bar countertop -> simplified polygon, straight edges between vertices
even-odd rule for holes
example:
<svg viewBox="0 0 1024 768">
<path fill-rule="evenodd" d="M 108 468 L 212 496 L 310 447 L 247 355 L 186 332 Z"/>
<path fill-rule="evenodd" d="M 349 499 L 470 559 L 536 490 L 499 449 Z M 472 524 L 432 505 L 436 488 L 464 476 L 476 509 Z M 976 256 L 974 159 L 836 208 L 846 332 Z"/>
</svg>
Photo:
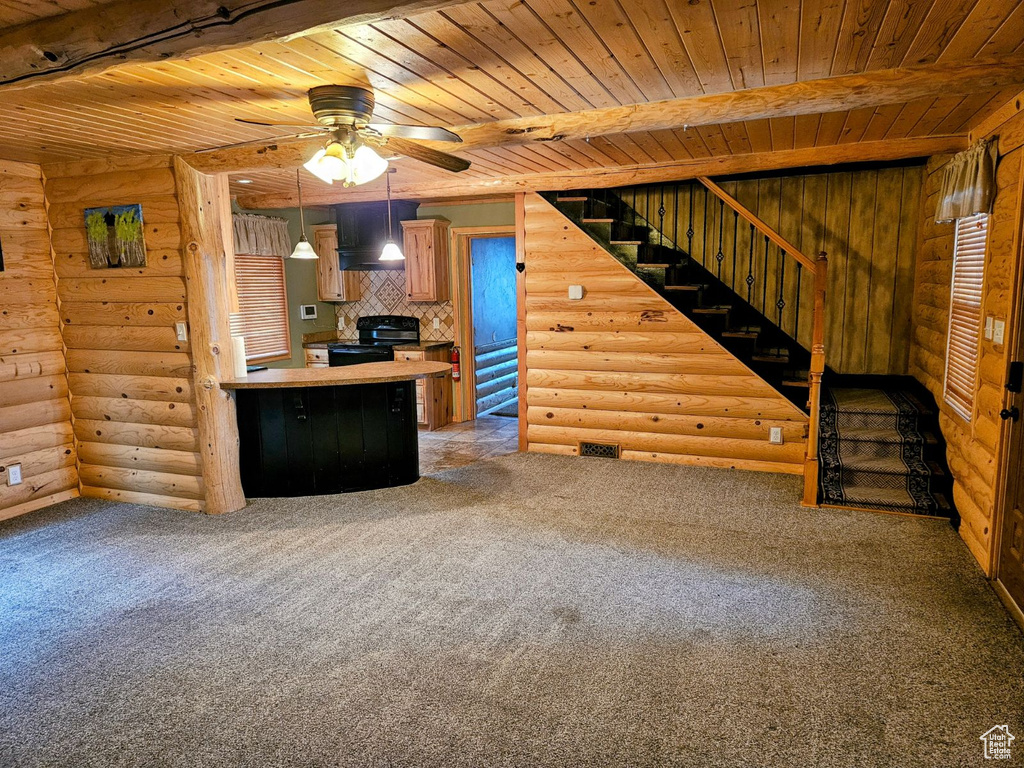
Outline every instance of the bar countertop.
<svg viewBox="0 0 1024 768">
<path fill-rule="evenodd" d="M 260 389 L 335 386 L 382 383 L 441 377 L 451 370 L 450 364 L 437 362 L 392 362 L 365 363 L 338 367 L 271 369 L 253 372 L 244 378 L 221 381 L 222 389 Z"/>
</svg>

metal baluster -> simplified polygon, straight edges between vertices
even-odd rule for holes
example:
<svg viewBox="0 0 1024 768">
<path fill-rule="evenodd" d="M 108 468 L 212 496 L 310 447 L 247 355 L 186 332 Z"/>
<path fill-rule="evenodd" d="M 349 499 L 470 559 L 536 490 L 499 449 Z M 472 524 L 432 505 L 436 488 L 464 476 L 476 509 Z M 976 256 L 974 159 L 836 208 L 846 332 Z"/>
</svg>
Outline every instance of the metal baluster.
<svg viewBox="0 0 1024 768">
<path fill-rule="evenodd" d="M 733 211 L 734 219 L 733 248 L 732 270 L 731 281 L 731 288 L 735 293 L 735 283 L 737 268 L 738 229 L 738 221 L 739 215 L 737 211 Z"/>
<path fill-rule="evenodd" d="M 674 187 L 673 230 L 673 243 L 678 248 L 679 243 L 678 232 L 679 222 L 678 209 L 680 185 L 677 183 Z"/>
<path fill-rule="evenodd" d="M 764 266 L 762 296 L 761 314 L 767 318 L 766 300 L 767 296 L 767 277 L 769 273 L 768 266 L 768 259 L 769 237 L 765 234 L 764 241 Z"/>
<path fill-rule="evenodd" d="M 707 224 L 708 198 L 709 191 L 708 191 L 707 187 L 703 187 L 704 198 L 703 219 L 702 260 L 702 265 L 706 267 L 706 253 L 708 241 L 707 236 L 708 229 Z"/>
<path fill-rule="evenodd" d="M 724 222 L 724 201 L 719 199 L 719 226 L 718 249 L 717 253 L 715 257 L 717 261 L 717 276 L 720 281 L 721 273 L 722 263 L 724 259 L 723 244 Z"/>
<path fill-rule="evenodd" d="M 783 311 L 786 304 L 784 297 L 784 289 L 786 258 L 786 252 L 780 249 L 780 262 L 781 260 L 778 295 L 778 300 L 776 304 L 778 311 L 778 326 L 781 330 L 783 326 Z"/>
<path fill-rule="evenodd" d="M 755 228 L 753 224 L 750 224 L 749 260 L 748 261 L 748 274 L 746 278 L 747 292 L 747 303 L 753 306 L 752 301 L 752 289 L 755 279 L 753 273 L 754 245 L 755 241 Z"/>
<path fill-rule="evenodd" d="M 688 256 L 692 258 L 692 242 L 694 233 L 693 224 L 693 208 L 694 186 L 692 183 L 688 185 L 689 210 L 688 219 L 688 227 L 686 232 L 688 245 L 687 250 Z"/>
<path fill-rule="evenodd" d="M 663 184 L 659 186 L 660 203 L 658 211 L 659 217 L 659 225 L 658 229 L 659 235 L 659 247 L 664 247 L 664 217 L 666 210 L 664 203 L 664 186 Z"/>
<path fill-rule="evenodd" d="M 799 318 L 801 302 L 801 290 L 802 264 L 798 260 L 796 268 L 797 272 L 796 283 L 796 302 L 794 326 L 794 331 L 793 336 L 799 343 Z"/>
</svg>

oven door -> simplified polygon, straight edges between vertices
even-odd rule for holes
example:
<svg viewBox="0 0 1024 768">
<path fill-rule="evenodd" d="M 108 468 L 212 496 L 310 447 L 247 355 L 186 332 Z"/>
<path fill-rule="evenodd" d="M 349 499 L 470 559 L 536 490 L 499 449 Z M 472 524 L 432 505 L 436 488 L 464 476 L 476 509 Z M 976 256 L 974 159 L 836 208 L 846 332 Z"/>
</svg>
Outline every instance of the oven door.
<svg viewBox="0 0 1024 768">
<path fill-rule="evenodd" d="M 385 362 L 393 360 L 393 350 L 388 346 L 378 346 L 340 345 L 328 347 L 328 360 L 331 367 L 374 362 Z"/>
</svg>

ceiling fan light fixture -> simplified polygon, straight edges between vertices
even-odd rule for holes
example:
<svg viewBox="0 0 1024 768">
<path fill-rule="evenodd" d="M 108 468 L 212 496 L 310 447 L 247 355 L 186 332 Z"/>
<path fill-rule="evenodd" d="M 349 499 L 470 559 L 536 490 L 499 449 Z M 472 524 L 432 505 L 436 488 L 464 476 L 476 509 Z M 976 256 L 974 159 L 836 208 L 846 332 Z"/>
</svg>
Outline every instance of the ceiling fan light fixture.
<svg viewBox="0 0 1024 768">
<path fill-rule="evenodd" d="M 363 184 L 373 181 L 385 172 L 388 168 L 389 162 L 376 153 L 372 148 L 364 144 L 359 146 L 355 151 L 353 156 L 348 163 L 350 175 L 346 182 L 346 186 Z"/>
</svg>

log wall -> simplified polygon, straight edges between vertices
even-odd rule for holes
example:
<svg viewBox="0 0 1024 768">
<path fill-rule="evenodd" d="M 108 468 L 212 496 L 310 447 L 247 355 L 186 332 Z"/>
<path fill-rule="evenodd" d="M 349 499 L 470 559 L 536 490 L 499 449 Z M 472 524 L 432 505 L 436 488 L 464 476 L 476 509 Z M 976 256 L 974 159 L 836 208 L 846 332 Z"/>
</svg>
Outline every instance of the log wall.
<svg viewBox="0 0 1024 768">
<path fill-rule="evenodd" d="M 190 343 L 176 339 L 175 322 L 188 322 L 179 208 L 171 159 L 140 161 L 123 169 L 94 161 L 47 169 L 46 186 L 63 335 L 66 346 L 74 432 L 78 442 L 82 495 L 191 510 L 201 510 L 204 488 L 200 463 Z M 142 204 L 148 266 L 140 268 L 94 270 L 88 265 L 83 210 L 89 207 L 136 203 Z"/>
<path fill-rule="evenodd" d="M 825 338 L 828 366 L 837 372 L 853 374 L 907 374 L 910 344 L 911 306 L 899 298 L 912 295 L 923 170 L 921 164 L 878 169 L 847 170 L 723 181 L 721 187 L 812 259 L 823 249 L 829 258 Z M 626 190 L 623 198 L 683 249 L 691 244 L 694 258 L 715 271 L 720 234 L 723 254 L 721 277 L 744 297 L 750 241 L 750 228 L 742 219 L 734 229 L 734 213 L 708 192 L 705 214 L 705 189 L 699 184 L 680 186 L 677 201 L 672 186 L 648 188 L 648 193 Z M 811 349 L 813 279 L 801 280 L 798 338 L 805 348 Z M 797 306 L 796 286 L 791 273 L 782 295 L 786 302 L 782 326 L 790 333 L 795 323 Z M 757 233 L 754 244 L 755 302 L 761 294 L 765 263 L 763 237 Z M 772 248 L 768 255 L 767 296 L 778 294 L 778 253 Z M 693 239 L 688 238 L 691 189 L 693 193 Z M 733 241 L 739 254 L 737 275 L 733 276 Z M 769 317 L 775 321 L 774 302 L 771 298 Z M 790 258 L 786 269 L 793 270 L 796 264 Z"/>
<path fill-rule="evenodd" d="M 20 462 L 22 466 L 23 484 L 8 487 L 6 473 L 0 473 L 0 520 L 78 495 L 78 476 L 72 432 L 64 350 L 61 339 L 42 176 L 38 166 L 0 160 L 0 240 L 5 268 L 0 274 L 0 466 Z"/>
<path fill-rule="evenodd" d="M 741 468 L 802 474 L 808 417 L 630 272 L 537 194 L 525 195 L 525 276 L 526 386 L 520 383 L 520 399 L 525 395 L 528 449 L 532 451 L 577 455 L 580 441 L 618 444 L 623 458 L 683 464 Z M 768 443 L 769 427 L 782 427 L 785 443 L 775 446 Z M 581 284 L 587 289 L 583 300 L 568 300 L 568 285 Z"/>
<path fill-rule="evenodd" d="M 996 502 L 997 464 L 1005 436 L 1005 426 L 997 415 L 1003 405 L 1007 363 L 1007 346 L 982 339 L 974 412 L 969 423 L 943 402 L 943 390 L 954 237 L 953 223 L 936 224 L 933 220 L 942 173 L 949 156 L 934 157 L 927 166 L 921 237 L 915 287 L 910 372 L 930 389 L 940 406 L 940 425 L 947 444 L 947 456 L 954 479 L 954 500 L 962 518 L 960 534 L 987 573 L 992 565 L 993 519 Z M 999 129 L 1000 160 L 997 170 L 998 190 L 991 217 L 983 296 L 983 316 L 990 315 L 1010 321 L 1015 289 L 1020 283 L 1021 174 L 1024 161 L 1024 115 L 1018 114 Z"/>
</svg>

